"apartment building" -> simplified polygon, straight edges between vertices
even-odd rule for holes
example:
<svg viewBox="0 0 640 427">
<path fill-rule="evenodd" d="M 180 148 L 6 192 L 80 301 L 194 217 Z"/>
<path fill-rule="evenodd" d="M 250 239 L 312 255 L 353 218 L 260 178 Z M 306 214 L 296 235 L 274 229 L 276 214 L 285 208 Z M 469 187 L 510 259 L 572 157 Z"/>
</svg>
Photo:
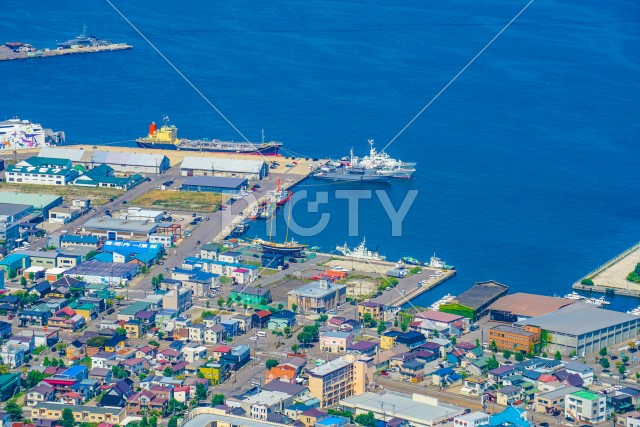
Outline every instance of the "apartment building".
<svg viewBox="0 0 640 427">
<path fill-rule="evenodd" d="M 346 398 L 364 393 L 366 390 L 368 382 L 368 372 L 371 359 L 364 359 L 356 360 L 350 356 L 344 356 L 318 366 L 309 371 L 309 379 L 308 386 L 311 394 L 315 397 L 320 400 L 320 407 L 326 407 L 334 405 Z"/>
<path fill-rule="evenodd" d="M 606 416 L 606 399 L 605 395 L 598 394 L 587 390 L 581 390 L 570 394 L 565 399 L 565 413 L 571 416 L 577 421 L 583 422 L 596 423 L 605 420 Z"/>
<path fill-rule="evenodd" d="M 525 352 L 536 351 L 539 345 L 541 334 L 539 328 L 530 327 L 526 326 L 523 328 L 506 325 L 499 325 L 490 329 L 489 334 L 490 342 L 495 341 L 499 350 L 508 350 L 512 351 L 516 350 Z"/>
</svg>

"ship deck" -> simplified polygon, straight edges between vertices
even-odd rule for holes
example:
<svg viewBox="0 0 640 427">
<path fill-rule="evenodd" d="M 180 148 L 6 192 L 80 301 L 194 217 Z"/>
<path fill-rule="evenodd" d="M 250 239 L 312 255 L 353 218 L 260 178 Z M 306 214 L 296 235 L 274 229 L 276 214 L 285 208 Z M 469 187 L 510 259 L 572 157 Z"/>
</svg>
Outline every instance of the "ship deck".
<svg viewBox="0 0 640 427">
<path fill-rule="evenodd" d="M 113 51 L 133 49 L 133 46 L 122 43 L 101 46 L 97 46 L 71 49 L 63 49 L 59 50 L 55 49 L 51 50 L 42 50 L 35 52 L 16 52 L 5 46 L 0 46 L 0 61 L 26 59 L 51 57 L 75 54 L 80 54 L 93 53 Z"/>
</svg>

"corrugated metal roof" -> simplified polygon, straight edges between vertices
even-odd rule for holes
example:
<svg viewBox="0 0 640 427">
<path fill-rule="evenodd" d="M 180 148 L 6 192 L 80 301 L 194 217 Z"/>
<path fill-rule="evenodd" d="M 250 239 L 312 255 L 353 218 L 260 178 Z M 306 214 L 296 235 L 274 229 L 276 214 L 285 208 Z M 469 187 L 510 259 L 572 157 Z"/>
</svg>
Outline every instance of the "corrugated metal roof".
<svg viewBox="0 0 640 427">
<path fill-rule="evenodd" d="M 200 157 L 186 156 L 181 165 L 181 169 L 198 170 L 204 170 L 217 172 L 238 173 L 246 173 L 259 174 L 261 170 L 265 167 L 265 162 L 261 160 L 249 160 L 225 158 L 216 158 Z"/>
<path fill-rule="evenodd" d="M 529 317 L 533 317 L 549 313 L 568 305 L 573 304 L 575 300 L 566 299 L 526 293 L 514 293 L 516 294 L 507 295 L 501 298 L 490 305 L 488 309 L 498 311 L 509 312 L 515 315 Z"/>
<path fill-rule="evenodd" d="M 83 160 L 83 156 L 88 153 L 85 150 L 81 149 L 64 148 L 56 147 L 44 147 L 39 151 L 38 157 L 44 157 L 64 159 L 68 159 L 74 162 L 79 162 Z"/>
<path fill-rule="evenodd" d="M 515 324 L 520 325 L 528 325 L 537 326 L 545 330 L 573 335 L 580 335 L 621 324 L 627 322 L 632 322 L 637 323 L 640 319 L 636 316 L 611 310 L 602 309 L 590 304 L 579 302 L 575 303 L 550 313 L 529 319 L 523 320 Z"/>
<path fill-rule="evenodd" d="M 208 187 L 229 188 L 239 188 L 244 185 L 247 185 L 247 180 L 242 178 L 223 177 L 209 176 L 199 176 L 195 177 L 190 177 L 184 182 L 183 186 L 204 186 Z"/>
<path fill-rule="evenodd" d="M 86 150 L 56 147 L 45 147 L 39 152 L 38 157 L 45 157 L 63 159 L 68 159 L 74 162 L 82 162 L 87 163 L 91 162 L 99 164 L 115 164 L 122 165 L 145 166 L 153 167 L 160 166 L 162 161 L 167 157 L 161 154 L 124 152 L 96 151 L 91 152 Z"/>
</svg>

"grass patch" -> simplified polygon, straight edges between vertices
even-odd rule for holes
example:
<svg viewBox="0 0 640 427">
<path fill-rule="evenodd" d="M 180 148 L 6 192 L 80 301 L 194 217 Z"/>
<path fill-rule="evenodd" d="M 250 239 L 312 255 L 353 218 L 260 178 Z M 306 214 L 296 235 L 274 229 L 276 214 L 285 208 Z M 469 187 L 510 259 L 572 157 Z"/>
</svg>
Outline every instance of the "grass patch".
<svg viewBox="0 0 640 427">
<path fill-rule="evenodd" d="M 276 269 L 267 268 L 260 270 L 260 274 L 263 276 L 267 276 L 276 274 L 279 271 Z"/>
<path fill-rule="evenodd" d="M 90 188 L 71 185 L 64 186 L 48 185 L 24 184 L 19 184 L 2 182 L 0 185 L 0 191 L 11 191 L 23 193 L 38 194 L 47 194 L 57 196 L 61 196 L 66 204 L 70 204 L 75 199 L 90 198 L 92 206 L 99 206 L 108 202 L 110 198 L 117 198 L 123 195 L 126 191 L 122 190 L 105 188 Z"/>
<path fill-rule="evenodd" d="M 218 210 L 222 201 L 222 195 L 217 193 L 152 190 L 142 195 L 131 202 L 132 205 L 137 206 L 151 208 L 159 208 L 164 210 L 187 211 L 205 212 L 212 213 Z"/>
</svg>

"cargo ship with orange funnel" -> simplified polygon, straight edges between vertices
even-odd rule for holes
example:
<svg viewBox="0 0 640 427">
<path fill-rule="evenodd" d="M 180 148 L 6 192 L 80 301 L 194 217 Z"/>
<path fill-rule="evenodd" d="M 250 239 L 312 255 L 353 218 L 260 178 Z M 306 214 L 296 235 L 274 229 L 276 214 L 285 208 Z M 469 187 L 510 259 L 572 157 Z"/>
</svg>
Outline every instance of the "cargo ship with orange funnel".
<svg viewBox="0 0 640 427">
<path fill-rule="evenodd" d="M 203 139 L 193 140 L 178 138 L 177 133 L 177 126 L 168 124 L 168 117 L 165 116 L 163 125 L 158 129 L 156 123 L 152 122 L 149 126 L 149 131 L 148 136 L 136 139 L 137 146 L 143 148 L 207 152 L 220 152 L 261 155 L 268 156 L 277 156 L 282 143 L 277 141 L 264 141 L 264 136 L 262 142 L 240 142 Z"/>
</svg>

